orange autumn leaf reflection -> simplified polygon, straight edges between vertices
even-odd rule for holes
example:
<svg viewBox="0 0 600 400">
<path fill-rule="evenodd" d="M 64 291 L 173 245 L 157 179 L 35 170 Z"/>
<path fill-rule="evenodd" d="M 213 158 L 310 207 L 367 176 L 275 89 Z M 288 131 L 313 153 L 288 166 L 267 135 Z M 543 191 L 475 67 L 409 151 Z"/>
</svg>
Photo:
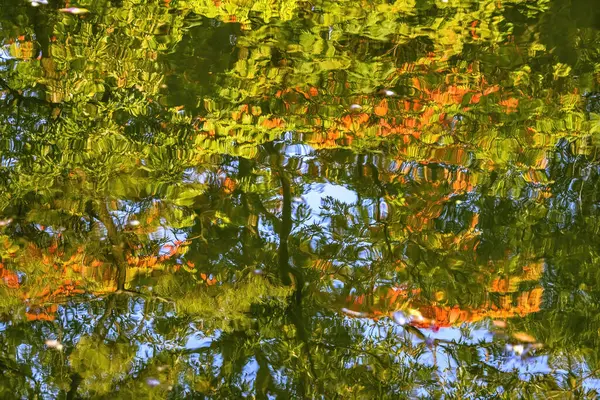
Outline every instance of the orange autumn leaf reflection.
<svg viewBox="0 0 600 400">
<path fill-rule="evenodd" d="M 539 287 L 516 293 L 510 293 L 509 287 L 499 287 L 497 282 L 501 282 L 501 279 L 494 279 L 488 293 L 501 292 L 502 294 L 495 299 L 491 298 L 482 304 L 476 307 L 463 308 L 458 305 L 449 305 L 424 302 L 420 295 L 420 290 L 413 290 L 409 292 L 406 288 L 398 287 L 389 288 L 381 294 L 350 296 L 345 299 L 344 307 L 358 315 L 376 319 L 389 315 L 400 307 L 415 310 L 422 318 L 412 320 L 410 324 L 419 328 L 436 330 L 440 328 L 460 325 L 464 323 L 472 323 L 486 319 L 499 320 L 523 316 L 540 311 L 542 302 L 543 288 Z M 543 271 L 542 262 L 537 262 L 524 268 L 525 272 L 520 276 L 512 278 L 515 285 L 519 282 L 539 280 Z M 437 297 L 443 300 L 443 296 L 436 293 Z"/>
</svg>

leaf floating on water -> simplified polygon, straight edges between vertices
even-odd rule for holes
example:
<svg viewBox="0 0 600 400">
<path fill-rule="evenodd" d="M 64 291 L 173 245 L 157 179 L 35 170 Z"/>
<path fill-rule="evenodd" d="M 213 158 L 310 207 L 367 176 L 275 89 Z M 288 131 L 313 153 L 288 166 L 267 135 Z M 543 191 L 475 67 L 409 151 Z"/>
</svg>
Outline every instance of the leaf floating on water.
<svg viewBox="0 0 600 400">
<path fill-rule="evenodd" d="M 89 10 L 84 8 L 70 7 L 68 8 L 63 8 L 59 9 L 60 12 L 73 14 L 75 15 L 79 15 L 89 13 Z"/>
<path fill-rule="evenodd" d="M 499 320 L 496 320 L 492 321 L 492 323 L 495 327 L 500 328 L 505 328 L 507 327 L 507 323 L 505 321 Z"/>
<path fill-rule="evenodd" d="M 512 334 L 512 336 L 519 341 L 528 343 L 532 343 L 536 342 L 536 339 L 532 336 L 526 333 L 522 332 L 517 332 Z"/>
<path fill-rule="evenodd" d="M 346 308 L 342 308 L 341 311 L 350 316 L 360 318 L 367 317 L 368 315 L 368 314 L 361 312 L 354 311 Z"/>
</svg>

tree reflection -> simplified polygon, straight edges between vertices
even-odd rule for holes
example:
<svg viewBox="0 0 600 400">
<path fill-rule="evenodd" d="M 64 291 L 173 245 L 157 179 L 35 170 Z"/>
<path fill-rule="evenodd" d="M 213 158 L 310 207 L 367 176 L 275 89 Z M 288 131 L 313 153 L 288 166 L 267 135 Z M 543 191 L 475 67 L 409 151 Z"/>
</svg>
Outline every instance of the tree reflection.
<svg viewBox="0 0 600 400">
<path fill-rule="evenodd" d="M 596 92 L 598 59 L 594 46 L 599 36 L 591 17 L 576 13 L 573 22 L 559 16 L 585 2 L 436 2 L 382 2 L 366 7 L 345 1 L 332 3 L 135 2 L 126 0 L 104 4 L 79 3 L 90 11 L 80 16 L 62 12 L 63 2 L 0 9 L 3 56 L 0 63 L 0 291 L 1 397 L 12 398 L 357 398 L 594 396 L 593 380 L 597 378 L 597 285 L 598 177 Z M 557 18 L 566 33 L 559 37 L 548 29 Z"/>
</svg>

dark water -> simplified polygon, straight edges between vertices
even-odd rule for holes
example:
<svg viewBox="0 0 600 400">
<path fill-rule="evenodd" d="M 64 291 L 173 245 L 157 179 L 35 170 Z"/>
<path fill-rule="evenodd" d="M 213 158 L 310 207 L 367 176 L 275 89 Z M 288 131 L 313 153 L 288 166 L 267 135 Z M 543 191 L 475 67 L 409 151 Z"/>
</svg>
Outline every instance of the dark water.
<svg viewBox="0 0 600 400">
<path fill-rule="evenodd" d="M 280 398 L 339 399 L 460 398 L 596 398 L 600 385 L 600 83 L 600 9 L 593 0 L 371 0 L 367 1 L 223 0 L 89 0 L 78 3 L 55 0 L 3 0 L 0 9 L 0 399 L 95 399 Z"/>
</svg>

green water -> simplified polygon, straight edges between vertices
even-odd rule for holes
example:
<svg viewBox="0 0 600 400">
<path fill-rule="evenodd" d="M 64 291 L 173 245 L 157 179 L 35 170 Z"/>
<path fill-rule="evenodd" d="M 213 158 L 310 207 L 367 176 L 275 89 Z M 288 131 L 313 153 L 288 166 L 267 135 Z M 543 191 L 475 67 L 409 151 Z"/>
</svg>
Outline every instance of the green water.
<svg viewBox="0 0 600 400">
<path fill-rule="evenodd" d="M 89 0 L 76 3 L 59 0 L 3 0 L 0 13 L 0 399 L 230 399 L 597 398 L 600 388 L 600 12 L 594 0 L 312 0 Z"/>
</svg>

